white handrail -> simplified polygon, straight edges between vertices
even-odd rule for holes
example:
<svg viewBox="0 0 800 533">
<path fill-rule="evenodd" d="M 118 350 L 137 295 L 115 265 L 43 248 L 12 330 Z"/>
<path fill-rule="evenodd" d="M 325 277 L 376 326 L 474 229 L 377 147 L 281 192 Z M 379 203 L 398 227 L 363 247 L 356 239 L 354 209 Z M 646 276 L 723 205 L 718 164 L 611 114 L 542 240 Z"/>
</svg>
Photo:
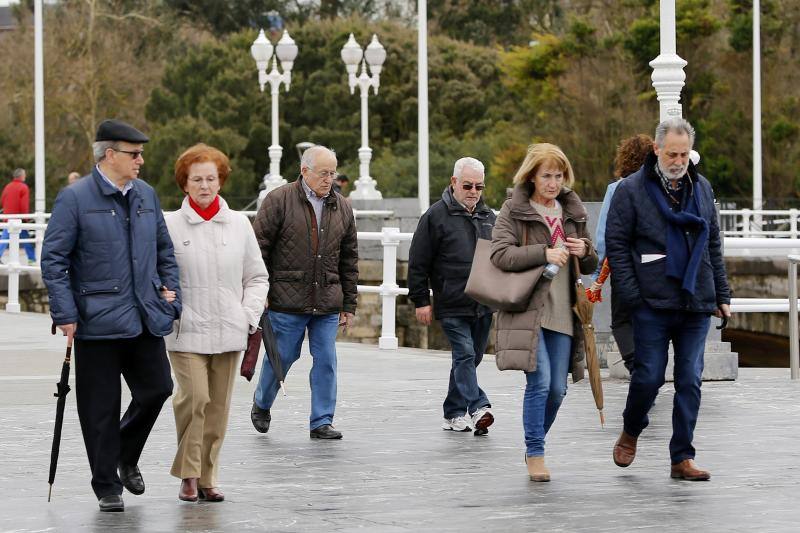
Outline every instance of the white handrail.
<svg viewBox="0 0 800 533">
<path fill-rule="evenodd" d="M 395 227 L 384 227 L 380 232 L 358 232 L 358 240 L 363 241 L 379 241 L 383 248 L 383 277 L 381 285 L 357 285 L 358 292 L 363 293 L 379 294 L 382 299 L 382 323 L 379 349 L 398 349 L 398 340 L 396 333 L 396 296 L 408 295 L 408 289 L 399 287 L 397 283 L 397 250 L 401 242 L 411 241 L 414 233 L 404 233 Z M 50 214 L 31 214 L 18 216 L 8 215 L 6 222 L 0 222 L 0 228 L 9 228 L 9 263 L 0 266 L 0 274 L 8 274 L 8 300 L 6 312 L 20 312 L 19 295 L 19 276 L 21 272 L 41 272 L 38 263 L 42 238 L 47 225 L 43 223 L 22 223 L 21 218 L 37 218 L 44 221 Z M 789 312 L 790 326 L 790 363 L 792 367 L 792 379 L 800 379 L 797 314 L 799 305 L 791 307 L 789 301 L 797 301 L 797 265 L 800 260 L 800 255 L 789 255 L 789 298 L 733 298 L 731 304 L 731 311 L 739 313 L 764 312 Z M 800 249 L 800 239 L 748 238 L 735 238 L 725 237 L 724 250 L 787 250 Z M 20 245 L 24 242 L 37 242 L 37 265 L 20 265 Z M 19 239 L 22 229 L 36 230 L 36 239 Z"/>
<path fill-rule="evenodd" d="M 727 236 L 738 235 L 746 237 L 764 236 L 779 237 L 800 238 L 799 226 L 800 210 L 794 208 L 786 210 L 766 209 L 753 210 L 748 208 L 742 209 L 721 209 L 720 213 L 722 233 Z M 772 227 L 775 229 L 765 229 L 765 227 Z"/>
<path fill-rule="evenodd" d="M 798 323 L 798 310 L 796 306 L 789 306 L 789 331 L 790 353 L 790 373 L 792 381 L 800 379 L 800 347 L 798 344 L 800 341 L 800 326 Z M 798 263 L 800 263 L 800 255 L 788 255 L 789 265 L 788 271 L 789 279 L 789 301 L 798 302 Z"/>
</svg>

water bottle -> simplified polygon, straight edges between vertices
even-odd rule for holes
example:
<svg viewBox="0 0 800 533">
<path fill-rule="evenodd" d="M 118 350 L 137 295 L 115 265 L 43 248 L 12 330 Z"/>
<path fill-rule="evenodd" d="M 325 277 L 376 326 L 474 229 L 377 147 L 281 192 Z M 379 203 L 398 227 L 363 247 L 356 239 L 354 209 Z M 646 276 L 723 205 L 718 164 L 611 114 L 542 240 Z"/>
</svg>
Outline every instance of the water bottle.
<svg viewBox="0 0 800 533">
<path fill-rule="evenodd" d="M 557 265 L 552 263 L 548 263 L 544 269 L 542 275 L 545 278 L 551 280 L 555 278 L 561 268 Z M 562 242 L 560 245 L 555 248 L 561 249 L 565 248 L 565 246 Z"/>
</svg>

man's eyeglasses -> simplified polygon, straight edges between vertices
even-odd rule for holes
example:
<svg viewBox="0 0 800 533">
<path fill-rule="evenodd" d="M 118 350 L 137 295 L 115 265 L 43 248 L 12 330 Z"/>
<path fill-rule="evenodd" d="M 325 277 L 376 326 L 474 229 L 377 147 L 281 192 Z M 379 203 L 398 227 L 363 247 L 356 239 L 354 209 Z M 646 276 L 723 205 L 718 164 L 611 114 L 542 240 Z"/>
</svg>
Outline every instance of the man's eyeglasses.
<svg viewBox="0 0 800 533">
<path fill-rule="evenodd" d="M 137 151 L 130 151 L 112 148 L 110 148 L 116 152 L 119 152 L 129 154 L 134 161 L 136 159 L 143 155 L 144 151 L 143 150 Z"/>
<path fill-rule="evenodd" d="M 310 171 L 311 170 L 324 179 L 328 179 L 329 178 L 334 180 L 338 177 L 338 173 L 335 171 L 325 171 L 319 172 L 309 167 Z"/>
<path fill-rule="evenodd" d="M 479 192 L 484 190 L 486 185 L 482 184 L 462 183 L 464 184 L 461 184 L 462 189 L 466 191 L 469 191 L 473 189 L 473 187 Z"/>
</svg>

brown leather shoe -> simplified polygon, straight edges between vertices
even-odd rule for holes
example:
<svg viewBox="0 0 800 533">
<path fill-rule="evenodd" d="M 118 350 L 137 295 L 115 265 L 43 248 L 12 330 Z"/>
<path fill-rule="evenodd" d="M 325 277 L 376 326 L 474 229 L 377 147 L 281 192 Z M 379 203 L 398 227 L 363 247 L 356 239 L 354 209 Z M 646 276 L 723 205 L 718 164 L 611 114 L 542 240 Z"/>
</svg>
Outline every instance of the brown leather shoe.
<svg viewBox="0 0 800 533">
<path fill-rule="evenodd" d="M 195 502 L 198 500 L 198 478 L 186 478 L 182 480 L 178 496 L 180 500 L 184 501 Z"/>
<path fill-rule="evenodd" d="M 209 488 L 198 488 L 199 496 L 200 500 L 210 502 L 220 502 L 224 500 L 224 494 L 218 489 L 214 487 Z"/>
<path fill-rule="evenodd" d="M 627 467 L 634 461 L 638 437 L 631 436 L 624 431 L 622 431 L 613 448 L 613 459 L 615 464 L 620 467 Z"/>
<path fill-rule="evenodd" d="M 671 478 L 676 479 L 682 479 L 692 481 L 705 481 L 709 480 L 711 476 L 710 472 L 701 469 L 696 465 L 692 459 L 687 459 L 676 464 L 671 464 Z"/>
</svg>

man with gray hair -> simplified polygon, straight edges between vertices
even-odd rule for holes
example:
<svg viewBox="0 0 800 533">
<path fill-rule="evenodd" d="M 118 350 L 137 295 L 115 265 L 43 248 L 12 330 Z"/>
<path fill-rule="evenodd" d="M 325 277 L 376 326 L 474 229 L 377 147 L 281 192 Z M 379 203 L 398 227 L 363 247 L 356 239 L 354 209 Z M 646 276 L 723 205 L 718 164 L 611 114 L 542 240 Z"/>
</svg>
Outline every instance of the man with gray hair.
<svg viewBox="0 0 800 533">
<path fill-rule="evenodd" d="M 357 301 L 358 259 L 357 236 L 353 211 L 343 196 L 331 190 L 337 175 L 337 160 L 334 152 L 323 146 L 313 146 L 305 151 L 301 157 L 300 178 L 266 194 L 255 218 L 254 229 L 269 274 L 268 315 L 276 337 L 284 371 L 287 372 L 300 355 L 301 346 L 307 330 L 313 360 L 310 376 L 311 391 L 310 438 L 315 439 L 342 439 L 342 433 L 332 427 L 337 395 L 337 373 L 336 338 L 339 325 L 345 330 L 352 325 Z M 279 385 L 268 358 L 264 357 L 251 411 L 251 421 L 258 432 L 267 433 L 271 422 L 271 410 Z"/>
<path fill-rule="evenodd" d="M 439 320 L 452 348 L 452 361 L 448 391 L 443 404 L 444 421 L 441 427 L 446 430 L 463 431 L 474 430 L 475 435 L 485 435 L 494 420 L 489 400 L 478 384 L 476 368 L 480 363 L 487 345 L 493 310 L 475 301 L 464 293 L 478 238 L 490 240 L 496 216 L 481 198 L 485 186 L 484 165 L 477 159 L 465 157 L 456 161 L 450 182 L 443 192 L 441 199 L 432 205 L 420 219 L 412 241 L 409 255 L 408 276 L 409 298 L 415 303 L 417 320 L 424 325 L 430 325 L 434 316 Z M 433 308 L 428 290 L 433 289 Z"/>
<path fill-rule="evenodd" d="M 605 234 L 608 258 L 615 281 L 614 289 L 625 305 L 632 309 L 635 357 L 623 420 L 623 430 L 613 449 L 614 463 L 621 467 L 628 467 L 635 458 L 638 437 L 649 423 L 648 414 L 665 379 L 669 345 L 672 341 L 674 355 L 674 379 L 673 434 L 669 445 L 672 478 L 697 481 L 710 479 L 710 473 L 694 464 L 695 450 L 692 443 L 700 405 L 704 349 L 711 315 L 723 318 L 730 317 L 730 293 L 722 255 L 720 233 L 716 216 L 713 190 L 708 180 L 698 173 L 690 158 L 695 136 L 693 127 L 683 118 L 672 118 L 658 124 L 655 132 L 654 153 L 649 155 L 640 169 L 620 183 L 612 200 Z"/>
<path fill-rule="evenodd" d="M 119 120 L 109 119 L 99 124 L 93 148 L 96 164 L 90 174 L 65 188 L 58 194 L 44 238 L 41 263 L 42 277 L 48 289 L 51 319 L 71 342 L 74 336 L 76 358 L 75 374 L 77 409 L 92 476 L 91 485 L 99 501 L 100 511 L 123 512 L 122 488 L 138 496 L 146 490 L 138 465 L 145 443 L 166 399 L 171 395 L 173 385 L 163 337 L 171 332 L 181 312 L 179 275 L 173 247 L 156 193 L 152 187 L 138 178 L 148 137 L 134 127 Z M 119 419 L 121 399 L 120 375 L 130 388 L 131 401 L 123 417 Z"/>
</svg>

